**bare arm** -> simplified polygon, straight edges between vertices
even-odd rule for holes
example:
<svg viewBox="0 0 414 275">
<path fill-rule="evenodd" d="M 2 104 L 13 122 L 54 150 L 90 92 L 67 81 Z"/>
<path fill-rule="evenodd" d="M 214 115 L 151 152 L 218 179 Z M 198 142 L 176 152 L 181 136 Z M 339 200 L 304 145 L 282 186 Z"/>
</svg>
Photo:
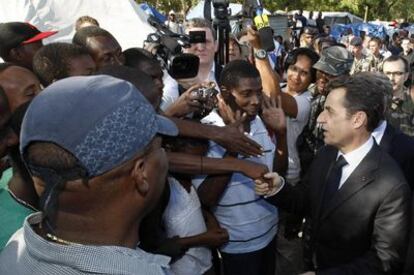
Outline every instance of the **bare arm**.
<svg viewBox="0 0 414 275">
<path fill-rule="evenodd" d="M 169 161 L 169 171 L 179 173 L 198 175 L 202 174 L 217 175 L 221 175 L 234 172 L 238 172 L 243 174 L 248 177 L 255 179 L 261 177 L 263 172 L 267 169 L 264 165 L 253 162 L 247 160 L 243 160 L 232 157 L 220 158 L 212 158 L 183 153 L 176 153 L 168 152 L 167 154 Z"/>
<path fill-rule="evenodd" d="M 283 175 L 286 173 L 288 165 L 288 154 L 286 132 L 286 118 L 284 112 L 282 108 L 282 103 L 281 96 L 277 97 L 277 101 L 273 98 L 269 98 L 265 95 L 263 99 L 262 112 L 262 116 L 263 121 L 268 129 L 269 130 L 276 135 L 277 145 L 276 152 L 274 157 L 273 166 L 273 170 L 277 172 L 278 174 Z"/>
<path fill-rule="evenodd" d="M 242 133 L 238 129 L 238 125 L 231 124 L 224 127 L 220 127 L 212 125 L 207 125 L 191 121 L 174 118 L 169 118 L 174 121 L 178 128 L 181 136 L 196 138 L 209 139 L 214 141 L 228 150 L 232 152 L 236 152 L 248 156 L 256 156 L 262 154 L 262 150 L 261 146 L 251 139 L 247 137 Z"/>
<path fill-rule="evenodd" d="M 278 75 L 274 71 L 271 67 L 270 63 L 268 58 L 262 59 L 255 58 L 255 64 L 260 74 L 262 81 L 263 89 L 263 93 L 267 96 L 271 98 L 276 98 L 280 95 L 282 100 L 283 109 L 288 116 L 296 118 L 298 111 L 298 107 L 294 98 L 290 95 L 286 93 L 282 93 L 280 89 L 280 83 Z M 250 28 L 249 27 L 248 32 L 249 41 L 253 48 L 253 49 L 257 50 L 261 49 L 260 38 L 258 32 Z"/>
</svg>

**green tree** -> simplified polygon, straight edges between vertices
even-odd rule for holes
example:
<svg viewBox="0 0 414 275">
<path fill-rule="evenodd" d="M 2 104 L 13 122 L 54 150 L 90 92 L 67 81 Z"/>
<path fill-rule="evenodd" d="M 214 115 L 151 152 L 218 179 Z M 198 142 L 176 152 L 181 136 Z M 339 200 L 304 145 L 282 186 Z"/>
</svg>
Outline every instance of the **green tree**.
<svg viewBox="0 0 414 275">
<path fill-rule="evenodd" d="M 414 9 L 413 0 L 340 0 L 342 1 L 334 0 L 262 0 L 265 8 L 271 11 L 282 10 L 286 9 L 291 10 L 300 9 L 318 11 L 348 11 L 362 18 L 364 17 L 365 9 L 366 5 L 369 9 L 368 20 L 373 20 L 377 19 L 384 20 L 390 20 L 398 18 L 405 18 L 414 22 Z M 196 0 L 149 0 L 148 3 L 156 7 L 159 11 L 167 13 L 168 11 L 172 9 L 183 14 L 187 12 L 190 7 L 195 5 L 200 1 Z M 230 2 L 234 3 L 243 3 L 243 0 L 237 0 Z"/>
</svg>

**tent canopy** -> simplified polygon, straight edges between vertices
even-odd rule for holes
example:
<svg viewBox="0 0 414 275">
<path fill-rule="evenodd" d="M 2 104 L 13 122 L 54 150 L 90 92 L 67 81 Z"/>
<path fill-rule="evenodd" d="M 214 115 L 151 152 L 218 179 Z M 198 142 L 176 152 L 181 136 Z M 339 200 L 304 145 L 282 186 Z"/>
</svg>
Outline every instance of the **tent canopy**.
<svg viewBox="0 0 414 275">
<path fill-rule="evenodd" d="M 0 0 L 0 21 L 5 22 L 16 21 L 29 22 L 38 28 L 42 31 L 51 30 L 59 30 L 57 34 L 45 40 L 45 43 L 56 41 L 66 42 L 70 42 L 75 32 L 74 23 L 81 16 L 88 15 L 97 19 L 101 27 L 109 31 L 119 42 L 122 48 L 125 49 L 132 47 L 141 47 L 148 34 L 153 32 L 152 26 L 147 25 L 146 20 L 148 16 L 134 0 L 119 0 L 115 1 L 111 0 L 49 0 Z"/>
<path fill-rule="evenodd" d="M 199 18 L 199 17 L 203 18 L 204 16 L 204 1 L 199 1 L 199 3 L 190 9 L 188 13 L 187 14 L 186 19 L 189 20 L 193 18 Z M 231 11 L 231 16 L 234 16 L 238 14 L 242 11 L 242 4 L 232 3 L 229 4 L 229 8 Z M 211 6 L 211 15 L 213 19 L 214 17 L 214 9 L 212 5 Z M 265 14 L 270 14 L 269 10 L 264 9 L 263 12 Z"/>
</svg>

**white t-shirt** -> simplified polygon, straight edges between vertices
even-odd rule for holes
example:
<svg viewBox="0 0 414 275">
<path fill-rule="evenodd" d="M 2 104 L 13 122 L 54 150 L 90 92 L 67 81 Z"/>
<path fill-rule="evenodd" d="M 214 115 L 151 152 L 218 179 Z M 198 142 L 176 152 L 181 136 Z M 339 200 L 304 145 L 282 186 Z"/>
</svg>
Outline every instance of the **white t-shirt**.
<svg viewBox="0 0 414 275">
<path fill-rule="evenodd" d="M 198 235 L 206 232 L 207 230 L 205 222 L 202 214 L 201 205 L 198 196 L 194 187 L 191 187 L 190 193 L 186 191 L 184 187 L 173 177 L 169 177 L 168 180 L 170 188 L 170 200 L 163 214 L 163 222 L 165 226 L 167 235 L 170 238 L 175 236 L 184 237 L 188 237 Z M 211 251 L 205 247 L 194 247 L 189 249 L 181 258 L 169 265 L 174 274 L 187 275 L 200 275 L 204 273 L 212 267 L 212 260 Z"/>
<path fill-rule="evenodd" d="M 300 175 L 301 169 L 299 156 L 296 144 L 298 136 L 301 134 L 308 121 L 311 107 L 310 103 L 311 99 L 311 95 L 309 91 L 306 91 L 299 95 L 294 96 L 298 107 L 298 112 L 296 118 L 288 117 L 288 115 L 286 119 L 287 123 L 287 135 L 288 157 L 288 167 L 286 175 L 286 181 L 291 184 L 296 184 L 300 179 Z"/>
<path fill-rule="evenodd" d="M 160 106 L 161 110 L 165 111 L 168 107 L 178 99 L 180 95 L 179 92 L 178 87 L 178 83 L 175 79 L 170 76 L 166 70 L 164 70 L 163 81 L 164 84 L 163 93 L 161 104 Z M 208 77 L 209 78 L 204 81 L 211 81 L 215 83 L 216 85 L 216 89 L 219 90 L 217 82 L 215 76 L 215 63 L 213 63 L 213 64 Z"/>
</svg>

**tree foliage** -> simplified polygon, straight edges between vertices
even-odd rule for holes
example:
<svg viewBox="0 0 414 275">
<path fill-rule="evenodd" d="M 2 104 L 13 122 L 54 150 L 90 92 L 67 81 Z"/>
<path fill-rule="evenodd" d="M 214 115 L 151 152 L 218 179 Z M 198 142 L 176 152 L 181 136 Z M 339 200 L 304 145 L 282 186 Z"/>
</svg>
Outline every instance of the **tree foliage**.
<svg viewBox="0 0 414 275">
<path fill-rule="evenodd" d="M 282 10 L 293 10 L 301 8 L 305 10 L 322 11 L 348 11 L 364 19 L 365 7 L 368 7 L 368 20 L 373 20 L 378 19 L 385 21 L 400 18 L 404 18 L 414 22 L 414 7 L 413 0 L 330 0 L 261 0 L 266 8 L 271 11 Z M 154 6 L 159 10 L 163 12 L 167 12 L 172 9 L 178 12 L 185 13 L 193 6 L 197 4 L 199 0 L 149 0 L 148 3 Z M 231 2 L 243 3 L 243 0 L 232 0 Z"/>
</svg>

